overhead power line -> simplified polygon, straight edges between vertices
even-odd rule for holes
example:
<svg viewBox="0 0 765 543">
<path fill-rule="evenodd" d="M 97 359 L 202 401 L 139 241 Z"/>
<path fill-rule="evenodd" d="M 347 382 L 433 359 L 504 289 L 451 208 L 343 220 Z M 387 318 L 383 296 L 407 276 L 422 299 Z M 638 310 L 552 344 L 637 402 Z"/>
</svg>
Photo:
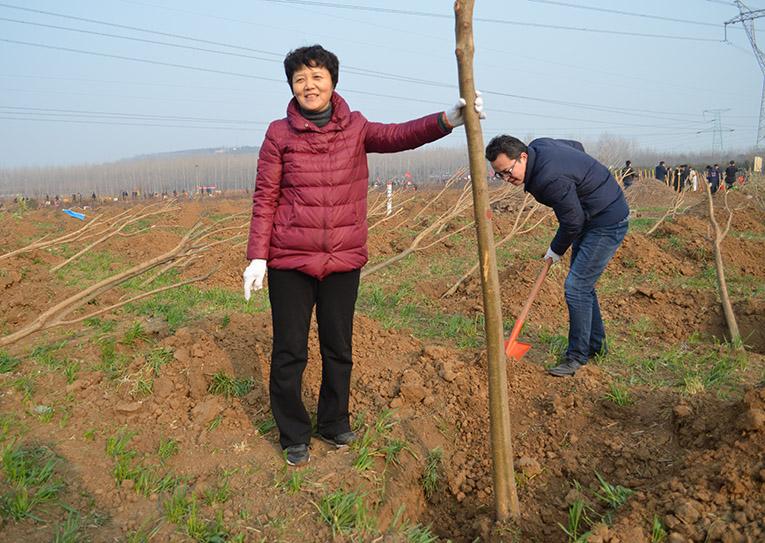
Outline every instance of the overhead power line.
<svg viewBox="0 0 765 543">
<path fill-rule="evenodd" d="M 165 66 L 204 72 L 282 83 L 284 80 L 246 73 L 236 72 L 163 61 L 93 51 L 4 38 L 0 38 L 0 42 L 12 43 L 53 50 L 59 50 L 106 58 L 112 58 L 154 65 Z M 623 115 L 645 117 L 653 115 L 658 115 L 660 119 L 673 120 L 666 116 L 679 117 L 699 117 L 694 114 L 650 110 L 639 108 L 630 108 L 614 106 L 608 106 L 542 98 L 489 90 L 483 90 L 484 94 L 493 95 L 565 106 L 596 111 L 619 113 Z M 457 89 L 456 85 L 439 82 L 399 76 L 390 77 L 382 75 L 378 77 L 443 88 Z M 374 95 L 363 91 L 355 91 L 363 94 Z"/>
<path fill-rule="evenodd" d="M 115 23 L 94 19 L 70 15 L 49 11 L 36 9 L 10 4 L 0 2 L 0 7 L 57 17 L 84 22 L 114 27 L 123 29 L 175 38 L 231 48 L 275 56 L 282 59 L 283 55 L 268 51 L 238 45 L 215 41 L 174 33 L 164 32 L 133 26 Z"/>
<path fill-rule="evenodd" d="M 154 127 L 169 128 L 219 130 L 245 132 L 262 131 L 264 128 L 242 128 L 227 126 L 220 126 L 180 125 L 130 122 L 112 121 L 85 120 L 73 119 L 48 118 L 13 116 L 0 116 L 0 119 L 5 120 L 62 123 L 84 124 L 125 126 Z"/>
<path fill-rule="evenodd" d="M 182 34 L 163 32 L 141 27 L 120 24 L 102 20 L 80 17 L 57 12 L 28 8 L 0 2 L 0 7 L 4 7 L 28 12 L 122 29 L 127 29 L 143 33 L 179 39 L 204 44 L 211 44 L 237 50 L 248 51 L 277 57 L 270 61 L 281 63 L 283 57 L 282 53 L 253 48 L 240 45 L 204 39 Z M 414 81 L 415 78 L 357 67 L 350 65 L 344 65 L 342 69 L 348 73 L 367 74 L 376 76 L 383 75 L 398 81 Z M 77 32 L 88 33 L 122 39 L 137 41 L 144 41 L 138 38 L 106 33 L 98 33 L 86 30 L 50 25 L 48 27 Z M 146 43 L 178 48 L 185 48 L 219 54 L 239 55 L 225 51 L 190 47 L 158 41 L 146 40 Z M 558 62 L 540 60 L 547 63 L 580 69 L 584 68 Z M 203 15 L 207 17 L 246 23 L 245 21 L 210 15 Z M 605 74 L 637 79 L 631 75 L 600 71 Z M 259 60 L 270 60 L 259 57 L 241 55 L 245 58 L 251 58 Z M 15 20 L 12 21 L 45 26 L 39 23 Z M 687 89 L 687 86 L 666 84 L 671 87 Z M 140 2 L 134 2 L 143 5 L 157 6 Z M 498 52 L 505 53 L 505 51 L 493 50 Z M 173 10 L 185 12 L 185 10 Z M 726 43 L 733 45 L 730 41 Z"/>
<path fill-rule="evenodd" d="M 59 50 L 101 57 L 132 61 L 155 65 L 180 68 L 198 71 L 221 74 L 260 80 L 271 81 L 283 83 L 284 79 L 279 79 L 236 72 L 206 68 L 182 64 L 140 58 L 79 49 L 25 41 L 0 38 L 0 42 L 12 43 L 53 50 Z"/>
<path fill-rule="evenodd" d="M 26 114 L 47 115 L 52 114 L 85 116 L 111 118 L 139 118 L 149 120 L 159 120 L 182 121 L 197 122 L 201 123 L 210 122 L 232 124 L 249 124 L 268 125 L 268 122 L 252 120 L 230 119 L 196 117 L 150 114 L 128 113 L 102 111 L 82 110 L 20 106 L 4 106 L 0 105 L 0 110 L 20 111 Z"/>
<path fill-rule="evenodd" d="M 662 34 L 644 33 L 619 30 L 611 30 L 582 27 L 578 27 L 521 21 L 515 21 L 503 19 L 474 17 L 474 21 L 485 23 L 538 28 L 617 35 L 622 36 L 645 37 L 677 40 L 718 43 L 722 41 L 718 39 Z M 452 19 L 454 15 L 439 13 L 369 6 L 313 0 L 261 0 L 268 2 L 283 4 L 303 5 L 319 7 L 373 12 L 390 14 L 447 19 Z"/>
<path fill-rule="evenodd" d="M 644 14 L 620 10 L 575 4 L 554 0 L 528 0 L 529 2 L 554 5 L 584 10 L 606 13 L 657 20 L 682 23 L 709 27 L 720 28 L 720 23 L 714 23 L 675 18 L 656 15 Z"/>
<path fill-rule="evenodd" d="M 169 47 L 251 59 L 282 64 L 283 55 L 279 53 L 219 42 L 212 41 L 184 35 L 161 32 L 147 29 L 68 15 L 54 12 L 25 8 L 8 4 L 0 3 L 0 7 L 4 7 L 86 22 L 158 35 L 167 36 L 194 42 L 209 43 L 225 47 L 241 50 L 251 51 L 273 56 L 278 58 L 268 58 L 246 54 L 178 44 L 115 34 L 42 23 L 24 20 L 0 17 L 0 21 L 10 22 L 92 35 L 133 41 Z M 415 81 L 415 78 L 348 65 L 345 65 L 343 70 L 353 74 L 371 77 L 385 76 L 389 79 Z"/>
</svg>

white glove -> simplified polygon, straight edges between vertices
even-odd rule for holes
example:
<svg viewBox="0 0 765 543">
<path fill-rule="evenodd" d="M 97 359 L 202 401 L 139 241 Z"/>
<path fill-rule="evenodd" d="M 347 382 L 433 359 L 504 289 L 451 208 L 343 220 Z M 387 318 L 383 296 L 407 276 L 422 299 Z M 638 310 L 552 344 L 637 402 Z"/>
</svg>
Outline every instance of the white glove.
<svg viewBox="0 0 765 543">
<path fill-rule="evenodd" d="M 558 262 L 560 260 L 561 256 L 554 252 L 549 247 L 544 257 L 544 259 L 550 258 L 551 259 L 553 264 Z"/>
<path fill-rule="evenodd" d="M 267 261 L 264 259 L 253 259 L 243 272 L 244 286 L 244 297 L 248 302 L 250 298 L 254 283 L 254 290 L 259 290 L 262 288 L 267 266 Z"/>
<path fill-rule="evenodd" d="M 463 109 L 466 104 L 466 100 L 460 97 L 454 107 L 446 111 L 447 122 L 454 128 L 455 128 L 464 124 L 464 118 Z M 480 119 L 485 119 L 486 115 L 484 111 L 484 105 L 482 96 L 480 92 L 476 90 L 476 97 L 474 103 L 474 108 Z"/>
</svg>

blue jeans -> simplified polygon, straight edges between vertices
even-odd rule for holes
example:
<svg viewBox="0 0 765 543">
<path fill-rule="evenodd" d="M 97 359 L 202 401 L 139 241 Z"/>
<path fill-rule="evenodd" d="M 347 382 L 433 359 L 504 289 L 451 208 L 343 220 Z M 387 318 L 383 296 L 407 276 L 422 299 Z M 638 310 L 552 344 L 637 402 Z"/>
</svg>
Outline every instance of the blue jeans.
<svg viewBox="0 0 765 543">
<path fill-rule="evenodd" d="M 565 296 L 568 307 L 570 324 L 566 359 L 583 364 L 592 356 L 598 353 L 603 349 L 605 338 L 605 331 L 595 290 L 595 285 L 607 265 L 622 242 L 628 229 L 628 217 L 622 221 L 612 225 L 586 228 L 572 246 L 572 253 L 570 271 L 564 283 Z"/>
</svg>

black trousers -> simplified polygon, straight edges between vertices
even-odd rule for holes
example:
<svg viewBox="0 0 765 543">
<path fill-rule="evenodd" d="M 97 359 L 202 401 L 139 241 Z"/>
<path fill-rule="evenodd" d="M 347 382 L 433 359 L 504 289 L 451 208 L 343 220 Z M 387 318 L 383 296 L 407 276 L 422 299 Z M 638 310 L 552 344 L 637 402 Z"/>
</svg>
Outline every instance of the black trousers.
<svg viewBox="0 0 765 543">
<path fill-rule="evenodd" d="M 312 311 L 315 304 L 322 362 L 322 379 L 318 403 L 317 428 L 320 433 L 331 437 L 350 430 L 349 407 L 350 380 L 352 365 L 352 343 L 353 319 L 359 284 L 360 270 L 332 274 L 321 281 L 296 270 L 268 269 L 268 283 L 273 325 L 273 343 L 270 378 L 270 397 L 272 412 L 280 433 L 281 447 L 309 443 L 312 429 L 310 419 L 302 400 L 302 376 L 307 363 L 308 336 Z"/>
</svg>

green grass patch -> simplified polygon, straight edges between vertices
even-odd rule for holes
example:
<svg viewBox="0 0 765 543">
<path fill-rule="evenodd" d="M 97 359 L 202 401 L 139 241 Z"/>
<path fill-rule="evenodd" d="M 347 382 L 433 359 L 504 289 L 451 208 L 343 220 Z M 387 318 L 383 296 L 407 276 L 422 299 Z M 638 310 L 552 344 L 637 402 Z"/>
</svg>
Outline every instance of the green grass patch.
<svg viewBox="0 0 765 543">
<path fill-rule="evenodd" d="M 618 406 L 627 406 L 633 402 L 628 389 L 624 386 L 613 382 L 610 385 L 610 390 L 606 393 L 605 398 Z"/>
<path fill-rule="evenodd" d="M 17 358 L 10 356 L 6 351 L 2 350 L 0 353 L 0 373 L 9 373 L 13 371 L 21 364 L 21 360 Z"/>
<path fill-rule="evenodd" d="M 287 491 L 288 493 L 295 494 L 301 491 L 307 482 L 309 477 L 313 472 L 307 469 L 294 469 L 288 466 L 284 465 L 281 469 L 275 481 L 275 487 Z"/>
<path fill-rule="evenodd" d="M 254 293 L 249 303 L 245 300 L 239 290 L 232 291 L 223 288 L 199 289 L 192 285 L 185 285 L 177 288 L 162 292 L 143 301 L 137 302 L 126 306 L 127 311 L 140 315 L 162 318 L 168 325 L 171 333 L 194 319 L 204 317 L 218 312 L 223 313 L 237 312 L 251 314 L 265 311 L 269 308 L 267 295 L 262 290 Z M 152 283 L 151 288 L 176 282 L 177 278 L 173 276 L 168 280 Z M 128 285 L 128 288 L 138 289 L 138 284 Z"/>
<path fill-rule="evenodd" d="M 119 378 L 123 375 L 129 363 L 129 359 L 125 354 L 118 352 L 116 339 L 110 336 L 100 337 L 98 341 L 100 348 L 100 363 L 97 368 L 105 373 L 112 380 Z"/>
<path fill-rule="evenodd" d="M 162 463 L 166 462 L 168 459 L 178 453 L 179 449 L 178 442 L 171 438 L 162 438 L 158 447 L 157 453 Z"/>
<path fill-rule="evenodd" d="M 128 327 L 120 341 L 121 344 L 129 346 L 133 346 L 140 341 L 147 341 L 148 336 L 140 322 L 134 322 Z"/>
<path fill-rule="evenodd" d="M 616 509 L 625 503 L 627 500 L 633 493 L 631 489 L 618 485 L 613 485 L 607 482 L 600 474 L 596 472 L 596 476 L 599 483 L 599 490 L 595 492 L 596 497 L 612 509 Z"/>
<path fill-rule="evenodd" d="M 723 395 L 729 394 L 740 382 L 747 367 L 746 357 L 728 346 L 706 343 L 696 336 L 692 336 L 685 342 L 675 344 L 663 351 L 656 352 L 651 346 L 631 341 L 611 345 L 611 351 L 599 363 L 618 374 L 630 384 L 646 384 L 653 387 L 672 387 L 691 395 L 708 390 L 714 390 Z M 616 403 L 619 393 L 611 389 L 609 398 Z"/>
<path fill-rule="evenodd" d="M 149 368 L 155 377 L 159 376 L 161 367 L 171 362 L 173 358 L 173 350 L 166 347 L 159 347 L 151 350 L 145 356 L 146 362 Z"/>
<path fill-rule="evenodd" d="M 484 343 L 484 318 L 481 313 L 470 316 L 462 314 L 446 314 L 437 310 L 429 311 L 426 300 L 420 295 L 414 292 L 410 285 L 402 284 L 397 289 L 388 291 L 379 284 L 363 285 L 360 290 L 358 309 L 377 321 L 384 327 L 390 329 L 408 329 L 413 331 L 417 337 L 424 338 L 448 339 L 461 348 L 480 348 Z"/>
<path fill-rule="evenodd" d="M 208 391 L 213 394 L 225 396 L 226 398 L 235 397 L 242 397 L 249 393 L 254 388 L 254 381 L 251 377 L 245 378 L 238 378 L 232 377 L 224 372 L 220 371 L 213 375 L 212 380 L 209 386 Z"/>
<path fill-rule="evenodd" d="M 106 445 L 106 454 L 115 460 L 113 475 L 116 485 L 120 485 L 123 481 L 128 480 L 133 482 L 135 491 L 144 496 L 172 491 L 181 483 L 180 479 L 169 473 L 161 474 L 156 466 L 149 466 L 137 460 L 137 452 L 129 447 L 130 442 L 136 433 L 123 427 L 113 435 L 107 438 Z"/>
<path fill-rule="evenodd" d="M 361 493 L 338 490 L 328 495 L 324 496 L 316 506 L 322 520 L 330 526 L 334 538 L 339 534 L 354 531 L 361 534 L 369 532 L 373 527 L 373 520 L 368 511 Z"/>
<path fill-rule="evenodd" d="M 66 345 L 67 341 L 63 340 L 58 342 L 46 345 L 39 345 L 34 348 L 30 354 L 30 358 L 39 364 L 40 364 L 54 370 L 63 368 L 69 362 L 64 358 L 60 357 L 56 354 Z"/>
<path fill-rule="evenodd" d="M 74 511 L 70 511 L 67 518 L 64 522 L 57 525 L 52 542 L 53 543 L 77 543 L 85 539 L 81 533 L 81 518 L 78 512 Z"/>
<path fill-rule="evenodd" d="M 425 468 L 422 478 L 422 484 L 426 497 L 430 498 L 437 492 L 440 486 L 441 473 L 442 469 L 443 452 L 441 448 L 436 448 L 429 451 L 426 460 Z"/>
<path fill-rule="evenodd" d="M 30 518 L 42 523 L 38 510 L 42 506 L 49 505 L 56 502 L 64 486 L 63 482 L 55 476 L 55 468 L 60 459 L 48 447 L 33 445 L 22 445 L 12 441 L 2 449 L 2 468 L 4 481 L 0 485 L 3 491 L 0 495 L 0 513 L 6 519 L 17 521 Z"/>
<path fill-rule="evenodd" d="M 118 273 L 122 267 L 126 266 L 126 262 L 117 258 L 113 252 L 92 250 L 84 254 L 72 262 L 55 273 L 57 279 L 68 286 L 76 286 L 81 287 L 92 284 Z"/>
</svg>

